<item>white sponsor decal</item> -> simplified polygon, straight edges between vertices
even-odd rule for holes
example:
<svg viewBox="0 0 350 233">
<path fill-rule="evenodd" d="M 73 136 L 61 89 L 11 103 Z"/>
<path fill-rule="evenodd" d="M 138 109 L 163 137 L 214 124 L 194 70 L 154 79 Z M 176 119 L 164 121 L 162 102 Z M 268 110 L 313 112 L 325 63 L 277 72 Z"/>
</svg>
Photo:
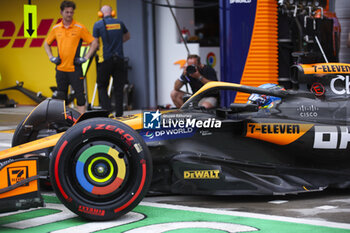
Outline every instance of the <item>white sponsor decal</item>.
<svg viewBox="0 0 350 233">
<path fill-rule="evenodd" d="M 315 105 L 305 106 L 303 105 L 297 108 L 298 113 L 299 111 L 299 116 L 302 117 L 309 118 L 316 117 L 318 116 L 318 112 L 319 108 L 314 106 Z"/>
<path fill-rule="evenodd" d="M 213 134 L 213 133 L 207 130 L 201 130 L 200 132 L 202 136 L 209 136 Z"/>
<path fill-rule="evenodd" d="M 175 119 L 169 118 L 167 119 L 163 119 L 163 122 L 162 127 L 165 128 L 191 128 L 189 127 L 196 128 L 220 128 L 221 126 L 221 121 L 217 120 L 214 118 L 210 118 L 205 120 L 189 119 Z"/>
<path fill-rule="evenodd" d="M 143 151 L 142 146 L 138 143 L 137 142 L 134 146 L 138 154 L 139 153 Z"/>
<path fill-rule="evenodd" d="M 185 134 L 189 134 L 193 132 L 193 128 L 176 128 L 178 129 L 173 129 L 163 130 L 155 131 L 154 133 L 156 137 L 159 137 L 165 135 L 170 135 Z"/>
<path fill-rule="evenodd" d="M 251 0 L 230 0 L 230 4 L 237 3 L 251 3 Z"/>
<path fill-rule="evenodd" d="M 10 159 L 3 162 L 0 162 L 0 168 L 1 168 L 6 165 L 14 161 L 13 159 Z"/>
<path fill-rule="evenodd" d="M 348 145 L 350 141 L 350 135 L 348 127 L 344 126 L 340 126 L 340 138 L 338 132 L 338 128 L 335 126 L 315 126 L 315 134 L 313 148 L 320 149 L 347 149 Z"/>
<path fill-rule="evenodd" d="M 349 77 L 348 75 L 344 77 L 345 76 L 339 75 L 337 77 L 332 79 L 330 83 L 330 87 L 333 93 L 338 94 L 336 95 L 350 94 L 350 86 Z M 342 85 L 335 87 L 337 86 L 335 85 L 339 83 L 343 84 Z"/>
</svg>

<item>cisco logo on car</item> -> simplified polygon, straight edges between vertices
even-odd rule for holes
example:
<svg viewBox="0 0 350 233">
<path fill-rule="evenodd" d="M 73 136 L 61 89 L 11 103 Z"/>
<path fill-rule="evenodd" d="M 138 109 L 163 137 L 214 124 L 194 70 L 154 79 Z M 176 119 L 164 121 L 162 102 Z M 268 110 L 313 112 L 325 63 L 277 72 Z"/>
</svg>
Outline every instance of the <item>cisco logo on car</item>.
<svg viewBox="0 0 350 233">
<path fill-rule="evenodd" d="M 299 112 L 300 117 L 317 117 L 318 115 L 319 108 L 313 105 L 308 106 L 306 105 L 301 105 L 301 106 L 297 108 L 298 114 Z"/>
<path fill-rule="evenodd" d="M 251 0 L 230 0 L 230 4 L 237 3 L 251 3 Z"/>
</svg>

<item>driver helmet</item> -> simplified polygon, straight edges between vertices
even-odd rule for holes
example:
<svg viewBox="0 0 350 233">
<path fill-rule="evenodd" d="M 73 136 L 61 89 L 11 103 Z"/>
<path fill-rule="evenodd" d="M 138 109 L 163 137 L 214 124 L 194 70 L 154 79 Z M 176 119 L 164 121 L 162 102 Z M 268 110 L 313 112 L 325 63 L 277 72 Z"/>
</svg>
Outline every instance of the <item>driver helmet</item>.
<svg viewBox="0 0 350 233">
<path fill-rule="evenodd" d="M 249 104 L 256 104 L 261 108 L 271 108 L 281 101 L 281 97 L 269 96 L 262 94 L 258 94 L 254 93 L 250 95 L 247 102 Z M 270 83 L 266 83 L 268 84 L 263 84 L 259 86 L 260 88 L 271 89 L 269 90 L 274 89 L 280 90 L 285 89 L 276 84 Z"/>
</svg>

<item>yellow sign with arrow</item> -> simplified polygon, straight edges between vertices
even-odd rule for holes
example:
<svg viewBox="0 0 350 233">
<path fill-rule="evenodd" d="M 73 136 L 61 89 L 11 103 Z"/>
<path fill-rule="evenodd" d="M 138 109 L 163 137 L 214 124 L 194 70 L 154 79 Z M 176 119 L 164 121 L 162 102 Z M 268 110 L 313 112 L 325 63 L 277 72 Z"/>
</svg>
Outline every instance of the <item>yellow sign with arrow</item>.
<svg viewBox="0 0 350 233">
<path fill-rule="evenodd" d="M 24 5 L 24 37 L 29 38 L 37 38 L 37 6 L 35 5 Z"/>
</svg>

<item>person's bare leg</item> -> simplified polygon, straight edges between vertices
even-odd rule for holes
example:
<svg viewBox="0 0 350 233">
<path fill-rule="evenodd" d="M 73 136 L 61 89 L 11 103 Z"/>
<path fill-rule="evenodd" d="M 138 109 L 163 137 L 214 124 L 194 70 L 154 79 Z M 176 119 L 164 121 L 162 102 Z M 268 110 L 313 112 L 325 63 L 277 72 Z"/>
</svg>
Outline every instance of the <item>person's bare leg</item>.
<svg viewBox="0 0 350 233">
<path fill-rule="evenodd" d="M 85 113 L 86 111 L 86 106 L 84 105 L 82 106 L 77 106 L 77 111 L 81 114 Z"/>
<path fill-rule="evenodd" d="M 180 91 L 172 90 L 171 94 L 171 98 L 174 104 L 177 108 L 180 108 L 183 104 L 183 98 L 182 100 L 184 93 Z"/>
<path fill-rule="evenodd" d="M 214 97 L 206 97 L 202 98 L 198 104 L 200 106 L 202 106 L 206 108 L 206 109 L 210 109 L 216 107 L 217 105 L 217 99 Z"/>
<path fill-rule="evenodd" d="M 204 102 L 206 101 L 202 102 L 200 106 L 202 106 L 206 108 L 206 109 L 210 109 L 214 107 L 210 102 Z"/>
</svg>

